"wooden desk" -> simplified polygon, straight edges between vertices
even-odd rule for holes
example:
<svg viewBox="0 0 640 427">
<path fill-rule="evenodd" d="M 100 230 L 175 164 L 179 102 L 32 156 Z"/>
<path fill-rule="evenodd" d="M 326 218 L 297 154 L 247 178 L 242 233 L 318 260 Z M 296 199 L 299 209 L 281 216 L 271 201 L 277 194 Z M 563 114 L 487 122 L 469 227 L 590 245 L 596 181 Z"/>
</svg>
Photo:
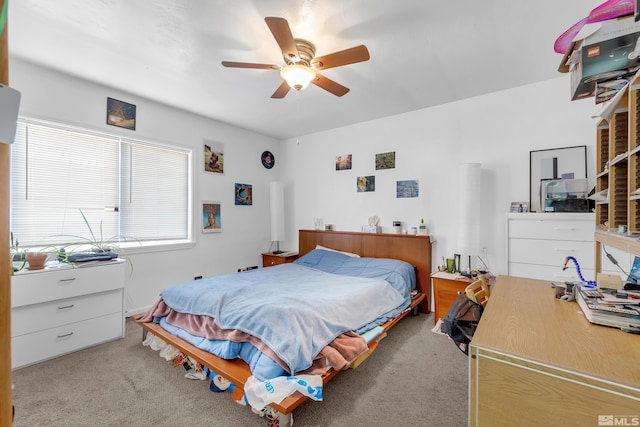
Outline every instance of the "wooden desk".
<svg viewBox="0 0 640 427">
<path fill-rule="evenodd" d="M 601 425 L 640 425 L 640 336 L 626 333 L 616 329 L 590 324 L 582 314 L 577 303 L 555 300 L 555 291 L 547 281 L 501 276 L 497 281 L 470 346 L 469 426 L 599 426 L 599 416 L 615 416 L 614 423 Z"/>
<path fill-rule="evenodd" d="M 434 323 L 437 323 L 438 319 L 445 317 L 451 306 L 458 296 L 459 293 L 463 292 L 468 285 L 474 281 L 465 277 L 443 272 L 438 272 L 431 275 L 434 292 Z"/>
</svg>

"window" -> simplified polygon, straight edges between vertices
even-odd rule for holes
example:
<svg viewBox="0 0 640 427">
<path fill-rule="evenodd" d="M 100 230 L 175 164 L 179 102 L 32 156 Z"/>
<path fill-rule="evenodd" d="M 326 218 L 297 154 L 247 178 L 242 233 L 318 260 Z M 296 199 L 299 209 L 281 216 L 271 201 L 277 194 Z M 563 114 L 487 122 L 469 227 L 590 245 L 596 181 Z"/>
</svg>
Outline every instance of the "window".
<svg viewBox="0 0 640 427">
<path fill-rule="evenodd" d="M 45 246 L 80 241 L 91 236 L 82 214 L 86 217 L 97 239 L 120 241 L 132 240 L 143 245 L 153 244 L 182 243 L 191 239 L 191 150 L 153 142 L 137 140 L 68 126 L 21 118 L 18 123 L 15 141 L 11 150 L 11 230 L 22 246 Z"/>
</svg>

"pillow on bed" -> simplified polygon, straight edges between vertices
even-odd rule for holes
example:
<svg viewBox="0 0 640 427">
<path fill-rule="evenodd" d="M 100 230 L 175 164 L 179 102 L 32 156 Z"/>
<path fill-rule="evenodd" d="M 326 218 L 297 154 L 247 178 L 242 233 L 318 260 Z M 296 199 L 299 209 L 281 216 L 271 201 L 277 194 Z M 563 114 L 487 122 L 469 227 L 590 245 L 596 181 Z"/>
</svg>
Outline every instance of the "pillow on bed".
<svg viewBox="0 0 640 427">
<path fill-rule="evenodd" d="M 319 245 L 317 245 L 315 249 L 320 249 L 324 250 L 329 251 L 340 253 L 351 257 L 360 257 L 360 255 L 353 253 L 337 250 L 326 247 Z"/>
<path fill-rule="evenodd" d="M 416 278 L 414 266 L 404 261 L 386 258 L 350 257 L 336 251 L 330 251 L 322 249 L 314 249 L 296 260 L 294 263 L 300 265 L 324 271 L 329 273 L 360 277 L 381 278 L 388 282 L 406 298 L 410 298 L 410 291 L 416 287 Z"/>
</svg>

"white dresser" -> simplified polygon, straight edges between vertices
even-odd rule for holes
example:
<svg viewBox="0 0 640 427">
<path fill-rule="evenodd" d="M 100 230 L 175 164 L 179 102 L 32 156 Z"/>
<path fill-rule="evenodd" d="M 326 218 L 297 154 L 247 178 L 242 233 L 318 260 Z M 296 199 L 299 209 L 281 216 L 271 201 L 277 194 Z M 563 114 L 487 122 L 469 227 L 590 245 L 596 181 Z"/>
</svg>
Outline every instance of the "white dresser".
<svg viewBox="0 0 640 427">
<path fill-rule="evenodd" d="M 79 268 L 51 269 L 18 272 L 11 279 L 11 324 L 12 368 L 15 369 L 124 336 L 124 260 L 115 263 L 95 264 Z"/>
<path fill-rule="evenodd" d="M 566 256 L 573 256 L 579 263 L 583 277 L 587 280 L 595 280 L 595 245 L 594 241 L 595 223 L 595 215 L 591 213 L 508 213 L 506 217 L 506 237 L 507 275 L 555 281 L 569 281 L 580 280 L 574 263 L 570 260 L 567 271 L 562 269 Z"/>
</svg>

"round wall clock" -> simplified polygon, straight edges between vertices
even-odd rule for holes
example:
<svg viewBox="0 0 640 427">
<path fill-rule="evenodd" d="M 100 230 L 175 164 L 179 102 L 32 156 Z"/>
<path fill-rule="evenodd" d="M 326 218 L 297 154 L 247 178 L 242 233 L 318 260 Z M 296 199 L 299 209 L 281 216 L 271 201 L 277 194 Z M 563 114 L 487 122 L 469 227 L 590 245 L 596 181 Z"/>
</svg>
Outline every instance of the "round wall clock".
<svg viewBox="0 0 640 427">
<path fill-rule="evenodd" d="M 261 156 L 261 160 L 262 164 L 265 168 L 269 169 L 273 168 L 273 167 L 275 163 L 275 158 L 273 154 L 269 151 L 264 151 Z"/>
</svg>

